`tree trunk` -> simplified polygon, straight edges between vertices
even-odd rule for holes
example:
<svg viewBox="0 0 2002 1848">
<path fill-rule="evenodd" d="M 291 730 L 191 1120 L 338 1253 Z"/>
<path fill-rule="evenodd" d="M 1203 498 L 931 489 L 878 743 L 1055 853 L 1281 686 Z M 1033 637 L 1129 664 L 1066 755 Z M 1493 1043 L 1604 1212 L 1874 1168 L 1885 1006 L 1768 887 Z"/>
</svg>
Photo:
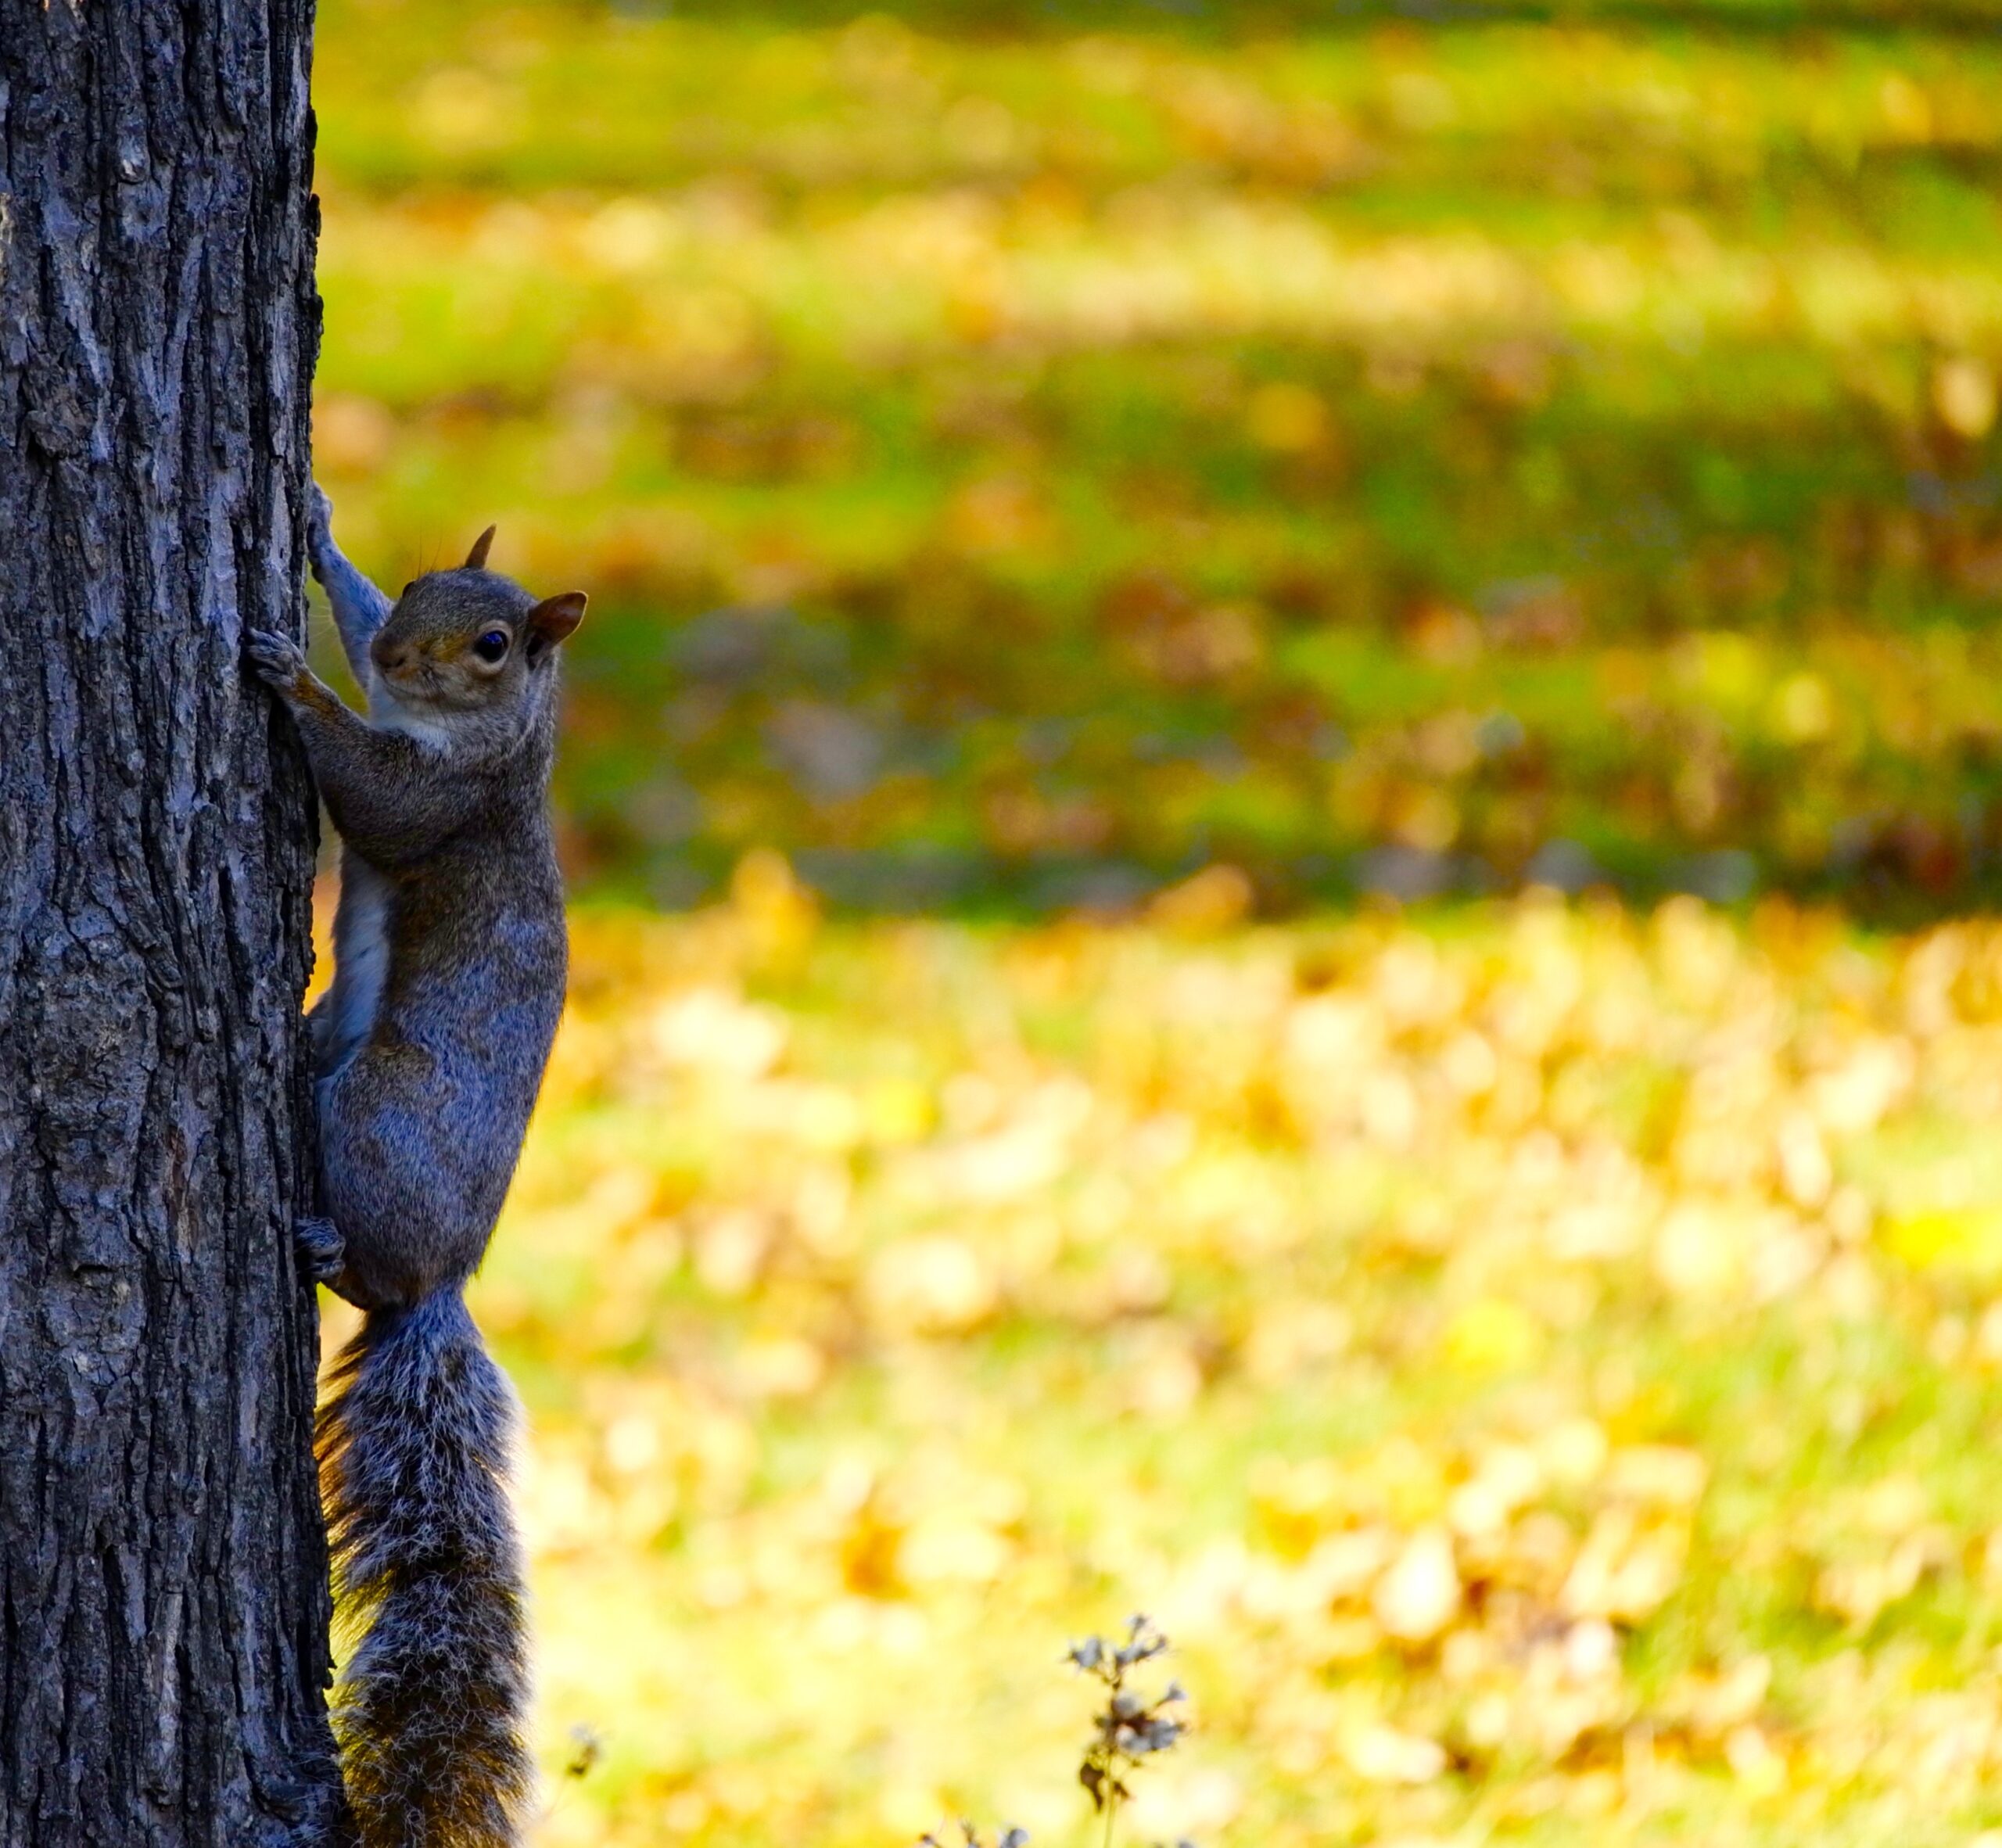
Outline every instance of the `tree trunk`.
<svg viewBox="0 0 2002 1848">
<path fill-rule="evenodd" d="M 300 630 L 309 384 L 318 336 L 309 103 L 310 0 L 0 0 L 0 1848 L 131 1848 L 337 1841 L 346 1827 L 324 1703 L 329 1609 L 311 1443 L 317 1316 L 289 1227 L 312 1204 L 300 996 L 307 971 L 313 824 L 310 785 L 289 725 L 240 663 L 247 626 Z"/>
</svg>

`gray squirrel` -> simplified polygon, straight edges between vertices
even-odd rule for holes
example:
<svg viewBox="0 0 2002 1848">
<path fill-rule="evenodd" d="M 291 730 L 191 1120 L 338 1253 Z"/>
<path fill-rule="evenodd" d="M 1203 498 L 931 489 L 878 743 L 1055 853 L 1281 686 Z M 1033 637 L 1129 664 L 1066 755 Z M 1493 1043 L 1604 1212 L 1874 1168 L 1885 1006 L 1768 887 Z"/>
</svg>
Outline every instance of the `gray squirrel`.
<svg viewBox="0 0 2002 1848">
<path fill-rule="evenodd" d="M 486 1353 L 461 1292 L 483 1257 L 515 1168 L 564 1000 L 568 940 L 547 799 L 558 712 L 559 647 L 582 619 L 583 592 L 538 599 L 486 565 L 494 529 L 482 533 L 463 566 L 417 578 L 393 605 L 335 546 L 329 502 L 315 486 L 307 553 L 369 708 L 364 719 L 312 673 L 297 643 L 271 631 L 247 637 L 249 661 L 296 719 L 318 789 L 343 842 L 334 982 L 309 1016 L 325 1214 L 298 1227 L 314 1274 L 366 1312 L 362 1329 L 336 1361 L 316 1441 L 342 1615 L 361 1637 L 332 1703 L 345 1780 L 364 1848 L 511 1848 L 520 1840 L 533 1777 L 524 1736 L 529 1693 L 522 1560 L 504 1483 L 518 1413 L 510 1382 Z"/>
</svg>

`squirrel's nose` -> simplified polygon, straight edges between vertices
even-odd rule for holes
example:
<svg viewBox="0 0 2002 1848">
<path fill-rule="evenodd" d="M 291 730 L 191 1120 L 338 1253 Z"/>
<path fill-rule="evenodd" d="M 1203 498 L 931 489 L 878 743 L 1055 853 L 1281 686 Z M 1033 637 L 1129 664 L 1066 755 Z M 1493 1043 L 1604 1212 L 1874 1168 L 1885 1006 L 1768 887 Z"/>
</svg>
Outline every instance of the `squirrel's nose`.
<svg viewBox="0 0 2002 1848">
<path fill-rule="evenodd" d="M 407 646 L 388 644 L 379 638 L 371 648 L 371 654 L 377 667 L 384 672 L 393 674 L 404 669 L 410 663 L 410 651 Z"/>
</svg>

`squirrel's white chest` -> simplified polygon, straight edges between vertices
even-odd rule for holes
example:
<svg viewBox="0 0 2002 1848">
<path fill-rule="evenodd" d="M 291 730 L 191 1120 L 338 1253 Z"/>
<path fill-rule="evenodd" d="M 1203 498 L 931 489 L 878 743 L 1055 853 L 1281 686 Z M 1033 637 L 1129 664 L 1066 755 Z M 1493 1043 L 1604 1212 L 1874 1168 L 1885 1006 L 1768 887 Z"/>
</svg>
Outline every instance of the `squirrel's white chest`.
<svg viewBox="0 0 2002 1848">
<path fill-rule="evenodd" d="M 448 724 L 403 705 L 372 676 L 368 689 L 370 723 L 379 730 L 398 732 L 440 750 L 449 750 L 454 737 Z"/>
</svg>

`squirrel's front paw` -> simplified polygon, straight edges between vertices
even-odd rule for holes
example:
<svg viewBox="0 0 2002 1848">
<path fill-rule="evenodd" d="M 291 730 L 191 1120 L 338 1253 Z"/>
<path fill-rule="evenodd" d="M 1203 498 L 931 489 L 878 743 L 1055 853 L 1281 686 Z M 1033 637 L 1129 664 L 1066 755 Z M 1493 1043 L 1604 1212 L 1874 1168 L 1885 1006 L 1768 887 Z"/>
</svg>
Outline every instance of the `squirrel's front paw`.
<svg viewBox="0 0 2002 1848">
<path fill-rule="evenodd" d="M 245 644 L 246 655 L 257 675 L 274 690 L 284 694 L 295 691 L 307 672 L 307 660 L 303 649 L 288 636 L 272 630 L 253 630 L 248 632 Z"/>
<path fill-rule="evenodd" d="M 309 483 L 306 533 L 306 547 L 308 564 L 316 580 L 323 580 L 327 554 L 331 547 L 332 502 L 315 480 Z"/>
</svg>

